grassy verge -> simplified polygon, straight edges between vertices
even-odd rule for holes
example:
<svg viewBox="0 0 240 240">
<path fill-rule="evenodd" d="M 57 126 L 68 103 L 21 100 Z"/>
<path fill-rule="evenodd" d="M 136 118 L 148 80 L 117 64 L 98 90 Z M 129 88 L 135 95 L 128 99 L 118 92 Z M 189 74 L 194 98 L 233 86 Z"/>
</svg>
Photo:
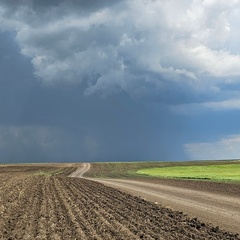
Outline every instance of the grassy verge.
<svg viewBox="0 0 240 240">
<path fill-rule="evenodd" d="M 192 179 L 197 179 L 218 180 L 222 181 L 221 180 L 225 181 L 229 180 L 234 181 L 240 181 L 240 164 L 224 164 L 220 165 L 216 165 L 198 166 L 179 166 L 173 167 L 153 168 L 149 168 L 138 170 L 137 173 L 147 175 L 153 177 L 175 178 Z"/>
</svg>

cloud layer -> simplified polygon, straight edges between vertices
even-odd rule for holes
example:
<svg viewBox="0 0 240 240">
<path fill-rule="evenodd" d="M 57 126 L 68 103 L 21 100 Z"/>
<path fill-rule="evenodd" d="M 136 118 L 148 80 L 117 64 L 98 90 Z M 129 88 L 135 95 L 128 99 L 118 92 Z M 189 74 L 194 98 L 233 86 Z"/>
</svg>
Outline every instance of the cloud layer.
<svg viewBox="0 0 240 240">
<path fill-rule="evenodd" d="M 239 84 L 240 66 L 240 57 L 238 49 L 238 43 L 240 39 L 240 33 L 238 25 L 240 13 L 240 3 L 236 0 L 205 0 L 163 1 L 154 1 L 150 0 L 142 1 L 136 0 L 114 1 L 72 1 L 38 1 L 31 0 L 27 1 L 3 1 L 0 5 L 0 21 L 2 30 L 14 31 L 22 54 L 30 58 L 34 67 L 36 76 L 40 78 L 44 84 L 53 86 L 60 84 L 74 85 L 81 84 L 85 87 L 84 95 L 90 95 L 96 93 L 106 95 L 119 91 L 124 91 L 135 97 L 144 97 L 170 104 L 177 104 L 203 101 L 203 97 L 208 96 L 211 101 L 225 101 L 230 99 L 232 84 Z M 239 96 L 238 92 L 233 94 Z"/>
<path fill-rule="evenodd" d="M 165 159 L 183 159 L 187 155 L 191 158 L 209 158 L 200 153 L 206 152 L 210 158 L 218 147 L 222 149 L 222 157 L 230 146 L 226 141 L 238 138 L 234 134 L 239 133 L 238 113 L 240 109 L 240 54 L 239 50 L 240 34 L 239 25 L 240 19 L 240 0 L 173 0 L 169 1 L 161 0 L 97 0 L 51 0 L 47 1 L 27 0 L 1 0 L 0 5 L 0 65 L 2 66 L 0 74 L 0 113 L 0 159 L 27 159 L 48 159 L 76 160 L 80 159 L 95 160 L 113 160 Z M 209 139 L 225 136 L 223 140 L 212 143 Z M 236 156 L 237 150 L 233 153 L 225 156 Z"/>
<path fill-rule="evenodd" d="M 239 147 L 240 141 L 240 136 L 239 134 L 237 135 L 233 135 L 227 136 L 221 139 L 214 142 L 207 142 L 197 143 L 185 144 L 185 150 L 190 159 L 195 160 L 206 160 L 227 159 L 239 159 L 240 153 Z"/>
</svg>

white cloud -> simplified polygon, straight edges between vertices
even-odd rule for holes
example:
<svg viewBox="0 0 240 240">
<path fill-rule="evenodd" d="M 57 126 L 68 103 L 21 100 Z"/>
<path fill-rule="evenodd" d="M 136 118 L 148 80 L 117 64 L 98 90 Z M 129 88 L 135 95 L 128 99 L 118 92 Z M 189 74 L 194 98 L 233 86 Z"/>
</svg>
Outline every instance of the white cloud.
<svg viewBox="0 0 240 240">
<path fill-rule="evenodd" d="M 174 105 L 170 106 L 171 111 L 175 113 L 185 114 L 189 115 L 194 114 L 198 114 L 204 111 L 223 111 L 236 110 L 240 110 L 240 98 L 235 98 L 237 99 L 230 99 L 222 101 L 210 102 L 198 103 L 182 104 Z"/>
<path fill-rule="evenodd" d="M 204 106 L 209 109 L 218 110 L 240 110 L 240 99 L 229 99 L 231 100 L 227 100 L 219 102 L 210 102 L 205 104 Z"/>
<path fill-rule="evenodd" d="M 190 89 L 197 94 L 201 91 L 209 91 L 209 84 L 212 89 L 218 88 L 221 95 L 221 84 L 226 83 L 226 78 L 240 76 L 240 54 L 236 45 L 240 40 L 240 33 L 238 25 L 239 20 L 240 2 L 236 0 L 226 0 L 216 1 L 210 0 L 154 1 L 124 0 L 111 5 L 105 1 L 101 1 L 95 6 L 86 8 L 84 12 L 78 3 L 74 9 L 72 2 L 63 1 L 57 6 L 47 8 L 45 12 L 26 4 L 19 7 L 14 7 L 0 4 L 0 20 L 2 29 L 16 32 L 16 38 L 22 53 L 31 59 L 36 75 L 46 84 L 52 85 L 61 83 L 70 84 L 80 84 L 84 82 L 89 83 L 84 95 L 88 95 L 98 92 L 105 94 L 121 90 L 134 94 L 144 88 L 148 88 L 149 83 L 158 89 L 159 95 L 166 90 L 171 92 L 176 83 L 183 89 Z M 219 80 L 213 82 L 212 77 Z"/>
<path fill-rule="evenodd" d="M 189 157 L 190 159 L 194 160 L 198 159 L 199 160 L 207 160 L 228 159 L 240 159 L 240 134 L 236 134 L 238 135 L 233 135 L 227 136 L 215 142 L 211 142 L 193 143 L 185 144 L 184 147 L 186 153 Z"/>
</svg>

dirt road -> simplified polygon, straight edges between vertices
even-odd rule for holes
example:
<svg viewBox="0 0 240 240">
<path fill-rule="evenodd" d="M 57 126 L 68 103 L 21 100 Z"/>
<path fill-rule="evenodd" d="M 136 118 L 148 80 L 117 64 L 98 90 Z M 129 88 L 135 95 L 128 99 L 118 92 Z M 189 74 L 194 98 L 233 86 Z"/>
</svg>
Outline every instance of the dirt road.
<svg viewBox="0 0 240 240">
<path fill-rule="evenodd" d="M 84 173 L 86 173 L 90 168 L 90 164 L 88 163 L 83 163 L 83 166 L 78 168 L 78 169 L 69 175 L 69 177 L 75 177 L 82 178 Z"/>
<path fill-rule="evenodd" d="M 139 181 L 116 179 L 92 179 L 106 185 L 117 188 L 126 192 L 143 198 L 150 201 L 157 202 L 162 205 L 169 207 L 174 210 L 181 211 L 188 214 L 191 217 L 196 217 L 204 222 L 211 223 L 229 231 L 240 233 L 240 198 L 236 196 L 229 196 L 219 193 L 218 194 L 205 191 L 202 191 L 171 186 L 160 184 Z M 79 168 L 73 175 L 78 177 L 78 173 L 82 177 L 85 172 L 90 168 L 90 164 L 85 164 L 83 168 Z M 222 190 L 224 194 L 224 189 L 222 189 Z"/>
</svg>

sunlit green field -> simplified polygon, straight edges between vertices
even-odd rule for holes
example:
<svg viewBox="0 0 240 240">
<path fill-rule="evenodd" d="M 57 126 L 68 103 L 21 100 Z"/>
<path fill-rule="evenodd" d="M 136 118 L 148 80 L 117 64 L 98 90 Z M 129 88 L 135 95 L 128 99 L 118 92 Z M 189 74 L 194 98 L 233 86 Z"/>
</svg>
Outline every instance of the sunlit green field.
<svg viewBox="0 0 240 240">
<path fill-rule="evenodd" d="M 179 166 L 169 167 L 155 168 L 141 169 L 137 171 L 138 174 L 142 174 L 155 177 L 176 178 L 199 179 L 220 180 L 227 180 L 240 181 L 240 164 L 224 164 L 222 165 L 218 165 L 196 166 Z"/>
<path fill-rule="evenodd" d="M 138 178 L 171 178 L 194 179 L 200 179 L 212 181 L 234 181 L 240 183 L 240 160 L 215 160 L 209 161 L 196 161 L 174 162 L 111 162 L 91 163 L 91 167 L 89 171 L 85 174 L 86 177 L 101 178 Z"/>
</svg>

